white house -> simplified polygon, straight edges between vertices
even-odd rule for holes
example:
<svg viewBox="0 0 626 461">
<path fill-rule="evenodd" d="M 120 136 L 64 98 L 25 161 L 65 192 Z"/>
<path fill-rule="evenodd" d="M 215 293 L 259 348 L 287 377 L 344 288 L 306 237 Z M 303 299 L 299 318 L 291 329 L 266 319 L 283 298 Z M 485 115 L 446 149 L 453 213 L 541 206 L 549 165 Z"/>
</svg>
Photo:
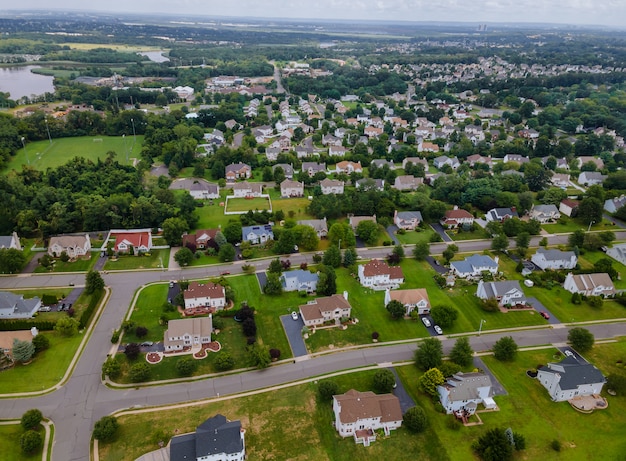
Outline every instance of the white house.
<svg viewBox="0 0 626 461">
<path fill-rule="evenodd" d="M 401 303 L 405 306 L 407 316 L 411 314 L 411 312 L 417 309 L 418 314 L 429 314 L 431 305 L 429 299 L 426 289 L 422 288 L 414 288 L 416 289 L 394 290 L 386 289 L 385 293 L 384 304 L 386 306 L 392 301 L 397 301 Z"/>
<path fill-rule="evenodd" d="M 370 391 L 364 392 L 350 390 L 344 394 L 333 396 L 333 410 L 335 417 L 335 427 L 341 437 L 353 437 L 356 443 L 362 443 L 367 446 L 376 439 L 375 431 L 381 428 L 388 437 L 391 431 L 400 427 L 403 419 L 399 399 L 392 394 L 385 394 L 377 395 Z"/>
<path fill-rule="evenodd" d="M 16 232 L 14 232 L 8 236 L 0 236 L 0 249 L 13 249 L 22 250 L 19 238 Z"/>
<path fill-rule="evenodd" d="M 593 185 L 602 184 L 607 177 L 608 176 L 602 174 L 598 172 L 581 172 L 578 178 L 578 183 L 585 186 L 589 186 Z"/>
<path fill-rule="evenodd" d="M 626 265 L 626 244 L 616 244 L 607 250 L 606 254 L 622 264 Z"/>
<path fill-rule="evenodd" d="M 211 342 L 212 324 L 212 315 L 206 317 L 200 317 L 171 320 L 168 323 L 168 328 L 164 333 L 164 344 L 165 352 L 176 352 L 198 348 Z"/>
<path fill-rule="evenodd" d="M 356 230 L 360 222 L 367 221 L 371 221 L 375 223 L 376 224 L 377 223 L 376 219 L 376 215 L 370 216 L 350 216 L 349 214 L 349 224 L 356 236 Z"/>
<path fill-rule="evenodd" d="M 205 199 L 216 199 L 220 197 L 219 192 L 219 187 L 216 183 L 211 183 L 201 178 L 178 178 L 173 181 L 169 187 L 172 190 L 187 190 L 193 198 L 198 200 Z"/>
<path fill-rule="evenodd" d="M 518 217 L 518 213 L 514 209 L 510 208 L 493 208 L 486 213 L 485 218 L 487 222 L 493 221 L 502 222 L 507 219 Z"/>
<path fill-rule="evenodd" d="M 91 245 L 90 238 L 88 234 L 82 235 L 70 235 L 54 236 L 50 238 L 48 249 L 48 255 L 55 257 L 59 257 L 65 251 L 70 259 L 74 259 L 88 255 L 91 249 Z"/>
<path fill-rule="evenodd" d="M 481 280 L 478 284 L 476 296 L 484 300 L 488 299 L 495 298 L 500 306 L 514 305 L 519 304 L 526 304 L 526 299 L 518 280 L 494 282 L 484 282 Z"/>
<path fill-rule="evenodd" d="M 200 283 L 196 281 L 192 281 L 184 292 L 184 299 L 185 309 L 188 309 L 198 307 L 208 307 L 213 308 L 216 310 L 222 310 L 226 305 L 225 289 L 222 285 L 211 283 Z"/>
<path fill-rule="evenodd" d="M 488 272 L 494 275 L 498 270 L 498 258 L 494 259 L 486 255 L 475 254 L 465 258 L 463 261 L 454 261 L 450 263 L 450 267 L 453 274 L 462 278 L 477 277 L 481 276 L 483 272 Z"/>
<path fill-rule="evenodd" d="M 579 204 L 577 201 L 569 199 L 565 199 L 560 202 L 559 208 L 559 212 L 569 217 L 573 217 L 576 215 Z"/>
<path fill-rule="evenodd" d="M 433 164 L 437 169 L 441 169 L 444 165 L 448 165 L 454 170 L 456 170 L 460 165 L 460 163 L 457 157 L 450 158 L 446 156 L 441 156 L 434 159 Z"/>
<path fill-rule="evenodd" d="M 283 290 L 287 292 L 292 291 L 305 291 L 309 293 L 316 291 L 318 279 L 319 279 L 317 273 L 311 273 L 310 271 L 298 269 L 293 271 L 283 272 L 280 277 L 280 280 L 282 284 Z"/>
<path fill-rule="evenodd" d="M 441 224 L 446 226 L 449 228 L 454 228 L 466 226 L 471 226 L 474 222 L 474 216 L 470 213 L 464 209 L 460 209 L 456 207 L 452 210 L 447 210 L 441 220 Z"/>
<path fill-rule="evenodd" d="M 274 239 L 274 236 L 271 224 L 266 225 L 246 226 L 242 228 L 242 240 L 249 242 L 252 244 L 261 244 Z"/>
<path fill-rule="evenodd" d="M 390 266 L 383 260 L 375 259 L 367 263 L 358 266 L 358 274 L 360 283 L 362 286 L 376 290 L 395 289 L 399 287 L 404 281 L 404 275 L 400 266 Z"/>
<path fill-rule="evenodd" d="M 532 262 L 543 270 L 549 269 L 553 270 L 572 269 L 577 265 L 577 255 L 572 251 L 563 251 L 556 249 L 549 249 L 539 248 L 531 258 Z"/>
<path fill-rule="evenodd" d="M 606 380 L 602 373 L 596 367 L 573 356 L 566 356 L 560 363 L 551 363 L 538 369 L 537 379 L 547 390 L 552 400 L 556 402 L 566 401 L 578 396 L 593 395 L 601 393 L 604 384 Z"/>
<path fill-rule="evenodd" d="M 304 194 L 304 183 L 287 179 L 280 183 L 281 197 L 285 198 L 294 197 L 302 197 Z"/>
<path fill-rule="evenodd" d="M 497 407 L 495 402 L 492 397 L 494 395 L 490 378 L 487 374 L 479 372 L 465 373 L 460 372 L 447 379 L 445 383 L 437 387 L 440 401 L 447 414 L 459 412 L 465 412 L 465 415 L 474 415 L 478 405 L 482 404 L 487 409 L 494 409 Z"/>
<path fill-rule="evenodd" d="M 605 200 L 604 208 L 607 212 L 614 213 L 618 210 L 626 205 L 626 195 L 622 195 L 619 197 Z"/>
<path fill-rule="evenodd" d="M 336 194 L 344 194 L 344 182 L 339 180 L 334 180 L 325 178 L 319 183 L 323 195 Z"/>
<path fill-rule="evenodd" d="M 303 305 L 299 306 L 300 315 L 305 325 L 311 327 L 323 325 L 326 322 L 333 321 L 338 322 L 343 318 L 349 318 L 351 313 L 351 306 L 348 301 L 348 292 L 344 291 L 343 295 L 336 294 L 331 296 L 318 298 Z"/>
<path fill-rule="evenodd" d="M 221 413 L 208 419 L 196 428 L 196 432 L 172 437 L 169 446 L 169 457 L 151 457 L 152 460 L 161 459 L 167 459 L 171 461 L 242 461 L 246 460 L 245 447 L 245 430 L 242 429 L 240 421 L 229 421 Z"/>
<path fill-rule="evenodd" d="M 572 293 L 578 293 L 587 296 L 613 296 L 615 293 L 615 287 L 610 277 L 607 273 L 575 274 L 569 273 L 566 277 L 563 288 Z"/>
<path fill-rule="evenodd" d="M 26 299 L 24 299 L 23 295 L 19 295 L 9 292 L 0 292 L 0 319 L 25 319 L 32 318 L 34 314 L 38 311 L 41 306 L 41 300 L 37 297 Z"/>
<path fill-rule="evenodd" d="M 133 230 L 111 230 L 109 234 L 108 240 L 113 239 L 115 243 L 113 249 L 116 252 L 122 254 L 128 254 L 132 251 L 136 256 L 150 251 L 153 245 L 152 240 L 152 229 L 135 229 Z"/>
<path fill-rule="evenodd" d="M 424 183 L 424 179 L 420 177 L 420 178 L 409 175 L 400 175 L 395 178 L 393 187 L 398 190 L 403 191 L 413 191 L 418 189 Z"/>
<path fill-rule="evenodd" d="M 553 204 L 547 204 L 543 205 L 533 205 L 532 209 L 528 212 L 531 219 L 535 219 L 543 224 L 548 222 L 552 222 L 558 220 L 561 215 L 557 207 Z"/>
<path fill-rule="evenodd" d="M 555 173 L 550 180 L 552 184 L 556 187 L 562 188 L 564 189 L 568 187 L 570 183 L 570 176 L 569 174 L 565 174 Z"/>
<path fill-rule="evenodd" d="M 410 230 L 415 230 L 420 224 L 423 220 L 422 216 L 420 211 L 409 211 L 399 212 L 395 209 L 394 216 L 394 223 L 399 229 Z"/>
<path fill-rule="evenodd" d="M 327 237 L 328 231 L 327 220 L 325 216 L 323 219 L 301 220 L 297 221 L 297 225 L 303 225 L 312 227 L 316 233 L 319 238 L 323 238 Z"/>
</svg>

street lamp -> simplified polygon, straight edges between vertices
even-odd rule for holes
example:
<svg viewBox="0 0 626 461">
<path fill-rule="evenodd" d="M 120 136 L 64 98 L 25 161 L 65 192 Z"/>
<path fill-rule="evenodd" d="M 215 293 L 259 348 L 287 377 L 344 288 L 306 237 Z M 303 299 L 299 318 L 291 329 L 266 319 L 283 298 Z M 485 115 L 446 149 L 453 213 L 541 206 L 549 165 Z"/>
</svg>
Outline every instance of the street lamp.
<svg viewBox="0 0 626 461">
<path fill-rule="evenodd" d="M 588 229 L 588 233 L 590 230 L 592 225 L 595 224 L 595 221 L 591 221 L 589 224 Z"/>
<path fill-rule="evenodd" d="M 133 146 L 136 142 L 136 133 L 135 129 L 134 120 L 135 119 L 131 118 L 131 122 L 132 126 L 134 139 L 133 144 Z"/>
<path fill-rule="evenodd" d="M 24 138 L 22 135 L 21 140 L 23 147 L 24 152 L 27 160 L 27 164 L 31 163 L 29 161 L 29 160 L 27 152 L 25 146 L 25 136 Z"/>
<path fill-rule="evenodd" d="M 52 141 L 51 136 L 47 119 L 47 117 L 45 117 L 44 120 L 46 127 L 49 140 L 50 144 L 52 144 Z"/>
<path fill-rule="evenodd" d="M 480 336 L 482 329 L 483 323 L 486 323 L 486 320 L 482 319 L 481 318 L 478 334 L 478 336 Z"/>
</svg>

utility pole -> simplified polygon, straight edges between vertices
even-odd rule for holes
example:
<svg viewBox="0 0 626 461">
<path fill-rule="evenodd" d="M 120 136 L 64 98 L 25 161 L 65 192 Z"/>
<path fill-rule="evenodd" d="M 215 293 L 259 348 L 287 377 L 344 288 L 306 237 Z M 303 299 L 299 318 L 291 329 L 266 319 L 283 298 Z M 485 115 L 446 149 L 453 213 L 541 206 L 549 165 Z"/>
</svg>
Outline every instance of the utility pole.
<svg viewBox="0 0 626 461">
<path fill-rule="evenodd" d="M 51 134 L 49 128 L 48 122 L 47 119 L 47 115 L 44 119 L 48 136 L 50 144 L 52 144 Z"/>
</svg>

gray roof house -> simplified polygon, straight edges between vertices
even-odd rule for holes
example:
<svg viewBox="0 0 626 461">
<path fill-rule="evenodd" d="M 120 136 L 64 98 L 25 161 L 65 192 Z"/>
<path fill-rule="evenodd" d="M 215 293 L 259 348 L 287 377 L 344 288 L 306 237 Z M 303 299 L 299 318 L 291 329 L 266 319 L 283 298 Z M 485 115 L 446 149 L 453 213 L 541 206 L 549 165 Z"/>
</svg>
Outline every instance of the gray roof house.
<svg viewBox="0 0 626 461">
<path fill-rule="evenodd" d="M 169 187 L 169 189 L 176 190 L 187 190 L 194 199 L 215 199 L 219 198 L 219 185 L 212 183 L 200 178 L 180 178 L 174 180 Z"/>
<path fill-rule="evenodd" d="M 557 207 L 553 204 L 548 204 L 544 205 L 533 205 L 532 209 L 528 212 L 531 219 L 535 219 L 541 223 L 545 223 L 558 220 L 561 215 Z"/>
<path fill-rule="evenodd" d="M 325 216 L 323 219 L 301 220 L 297 221 L 297 225 L 303 225 L 312 227 L 316 231 L 318 238 L 323 238 L 327 236 L 328 232 L 327 220 Z"/>
<path fill-rule="evenodd" d="M 250 242 L 251 244 L 255 244 L 264 243 L 274 238 L 272 227 L 269 223 L 266 225 L 246 226 L 242 228 L 242 240 Z"/>
<path fill-rule="evenodd" d="M 568 356 L 558 363 L 551 363 L 538 369 L 537 380 L 547 389 L 549 394 L 553 401 L 559 402 L 569 400 L 577 396 L 600 394 L 606 380 L 602 373 L 594 366 L 573 356 Z"/>
<path fill-rule="evenodd" d="M 607 250 L 606 254 L 622 264 L 626 265 L 626 244 L 617 244 Z"/>
<path fill-rule="evenodd" d="M 566 277 L 563 285 L 564 289 L 572 293 L 578 293 L 587 296 L 613 296 L 615 293 L 615 287 L 608 273 L 573 274 L 569 273 Z"/>
<path fill-rule="evenodd" d="M 399 212 L 395 209 L 394 218 L 394 223 L 398 228 L 408 230 L 415 230 L 423 220 L 422 216 L 420 211 L 409 211 Z"/>
<path fill-rule="evenodd" d="M 355 185 L 357 189 L 361 189 L 366 191 L 369 190 L 373 190 L 384 191 L 384 180 L 382 179 L 367 178 L 363 178 L 356 181 Z"/>
<path fill-rule="evenodd" d="M 578 178 L 578 183 L 582 185 L 589 186 L 598 184 L 602 184 L 607 177 L 608 176 L 602 174 L 598 172 L 581 172 Z"/>
<path fill-rule="evenodd" d="M 24 300 L 23 295 L 18 295 L 8 292 L 0 292 L 0 319 L 23 319 L 32 318 L 34 314 L 38 311 L 41 306 L 41 300 L 37 297 Z"/>
<path fill-rule="evenodd" d="M 513 218 L 518 216 L 517 212 L 511 208 L 493 208 L 486 213 L 485 219 L 488 221 L 495 221 L 502 222 L 506 219 Z"/>
<path fill-rule="evenodd" d="M 272 167 L 272 171 L 275 172 L 277 168 L 281 167 L 283 171 L 286 179 L 292 179 L 294 174 L 294 170 L 292 165 L 282 163 L 284 164 L 277 164 Z"/>
<path fill-rule="evenodd" d="M 0 249 L 13 249 L 22 250 L 19 238 L 16 232 L 14 232 L 8 236 L 0 236 Z"/>
<path fill-rule="evenodd" d="M 307 270 L 302 270 L 297 270 L 285 272 L 281 273 L 280 279 L 284 291 L 305 291 L 310 293 L 316 291 L 318 279 L 318 275 Z"/>
<path fill-rule="evenodd" d="M 476 296 L 484 300 L 494 298 L 497 300 L 499 305 L 502 306 L 526 303 L 526 299 L 518 280 L 495 282 L 484 282 L 481 280 L 478 284 Z"/>
<path fill-rule="evenodd" d="M 199 425 L 194 433 L 172 437 L 170 444 L 170 461 L 216 461 L 220 460 L 239 461 L 245 461 L 245 444 L 244 437 L 245 431 L 241 429 L 241 421 L 228 421 L 225 416 L 218 414 Z"/>
<path fill-rule="evenodd" d="M 474 254 L 474 255 L 467 257 L 462 261 L 454 261 L 450 263 L 450 267 L 453 274 L 461 278 L 476 277 L 480 276 L 485 271 L 495 274 L 498 269 L 498 259 L 495 260 L 486 255 Z"/>
<path fill-rule="evenodd" d="M 461 410 L 470 414 L 474 414 L 479 404 L 483 404 L 488 409 L 492 409 L 496 408 L 496 404 L 493 398 L 493 392 L 491 380 L 487 374 L 478 372 L 472 373 L 465 373 L 459 372 L 448 378 L 445 383 L 437 387 L 440 401 L 448 415 Z"/>
<path fill-rule="evenodd" d="M 622 196 L 611 199 L 609 199 L 605 200 L 604 206 L 604 210 L 605 210 L 611 213 L 614 213 L 619 209 L 625 206 L 626 206 L 626 195 L 622 195 Z"/>
<path fill-rule="evenodd" d="M 577 255 L 572 251 L 563 251 L 556 249 L 549 249 L 539 248 L 531 258 L 532 262 L 543 270 L 549 269 L 553 270 L 568 269 L 573 269 L 577 263 Z"/>
</svg>

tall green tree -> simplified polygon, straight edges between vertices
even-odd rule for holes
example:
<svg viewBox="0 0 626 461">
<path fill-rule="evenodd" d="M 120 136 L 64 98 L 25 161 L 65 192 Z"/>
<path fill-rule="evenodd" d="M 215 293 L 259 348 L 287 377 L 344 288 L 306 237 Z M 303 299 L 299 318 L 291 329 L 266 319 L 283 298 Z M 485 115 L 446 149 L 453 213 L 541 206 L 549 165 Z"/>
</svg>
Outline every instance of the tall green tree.
<svg viewBox="0 0 626 461">
<path fill-rule="evenodd" d="M 167 243 L 171 246 L 180 246 L 182 242 L 182 235 L 189 230 L 189 226 L 186 220 L 178 217 L 172 217 L 165 220 L 162 225 L 163 231 L 163 236 Z"/>
<path fill-rule="evenodd" d="M 457 339 L 450 353 L 450 359 L 455 363 L 463 367 L 467 367 L 471 365 L 473 360 L 473 351 L 467 337 L 462 337 Z"/>
<path fill-rule="evenodd" d="M 508 461 L 512 459 L 513 455 L 513 446 L 510 441 L 503 428 L 494 428 L 489 430 L 477 440 L 477 442 L 473 445 L 474 449 L 483 461 Z"/>
<path fill-rule="evenodd" d="M 497 360 L 504 361 L 513 361 L 516 356 L 518 348 L 517 344 L 511 336 L 505 336 L 496 341 L 493 347 L 494 356 Z"/>
<path fill-rule="evenodd" d="M 35 348 L 31 341 L 22 341 L 17 338 L 14 338 L 12 346 L 12 353 L 13 359 L 17 362 L 24 363 L 29 361 L 33 356 L 35 352 Z"/>
<path fill-rule="evenodd" d="M 594 335 L 588 330 L 580 327 L 576 327 L 571 329 L 568 334 L 568 340 L 572 345 L 575 350 L 581 353 L 585 353 L 592 349 L 595 341 Z"/>
<path fill-rule="evenodd" d="M 413 250 L 413 257 L 418 260 L 424 260 L 429 256 L 430 252 L 430 247 L 428 243 L 426 242 L 418 242 L 415 246 Z"/>
<path fill-rule="evenodd" d="M 441 372 L 438 368 L 431 368 L 424 373 L 419 379 L 419 385 L 422 390 L 430 395 L 434 397 L 438 395 L 437 387 L 445 382 L 445 378 Z"/>
<path fill-rule="evenodd" d="M 401 302 L 396 300 L 391 300 L 386 306 L 387 311 L 388 311 L 393 319 L 399 319 L 403 318 L 406 312 L 406 308 Z"/>
<path fill-rule="evenodd" d="M 427 338 L 419 344 L 414 356 L 416 366 L 420 369 L 424 371 L 428 370 L 432 368 L 436 368 L 442 363 L 443 352 L 442 343 L 436 338 Z"/>
<path fill-rule="evenodd" d="M 105 283 L 102 277 L 98 271 L 91 270 L 86 274 L 85 285 L 85 291 L 87 294 L 91 294 L 95 292 L 99 291 L 103 289 L 105 285 Z"/>
</svg>

